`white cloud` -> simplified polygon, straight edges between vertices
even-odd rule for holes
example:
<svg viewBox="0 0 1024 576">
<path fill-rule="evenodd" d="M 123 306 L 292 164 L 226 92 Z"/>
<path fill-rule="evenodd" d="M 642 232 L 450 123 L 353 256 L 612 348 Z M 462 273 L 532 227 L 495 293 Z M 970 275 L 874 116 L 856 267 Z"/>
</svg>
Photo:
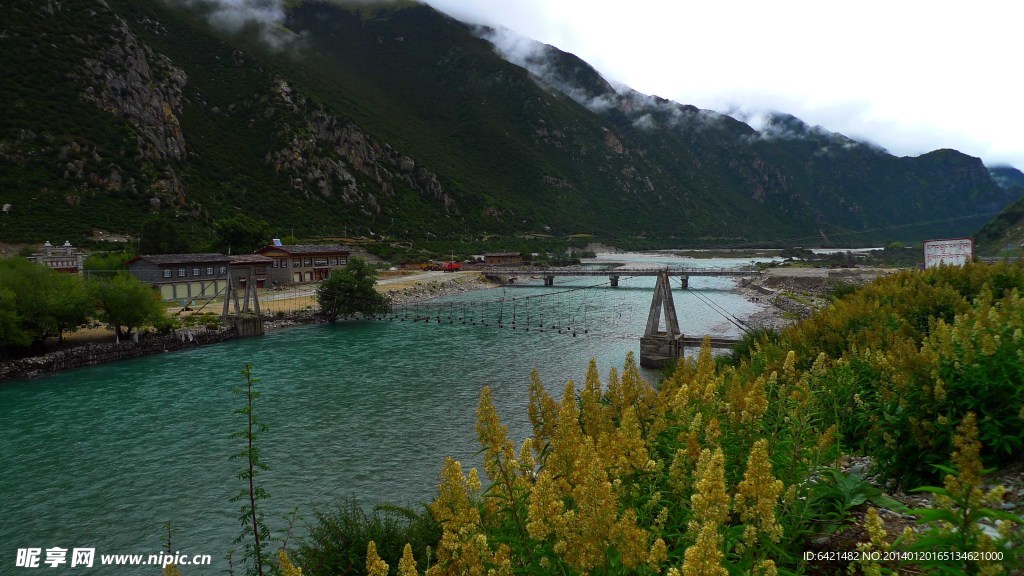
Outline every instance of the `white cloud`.
<svg viewBox="0 0 1024 576">
<path fill-rule="evenodd" d="M 285 49 L 296 37 L 283 26 L 286 17 L 283 0 L 164 0 L 172 4 L 182 4 L 190 6 L 200 5 L 211 7 L 208 17 L 211 25 L 231 33 L 237 33 L 247 26 L 257 26 L 262 39 L 271 47 L 278 50 Z"/>
<path fill-rule="evenodd" d="M 722 112 L 752 114 L 772 110 L 794 114 L 807 123 L 873 142 L 899 155 L 915 155 L 939 148 L 956 148 L 992 164 L 1010 163 L 1024 169 L 1024 113 L 1020 112 L 1017 63 L 1019 22 L 1024 21 L 1024 4 L 999 0 L 978 0 L 971 2 L 905 0 L 899 1 L 863 0 L 855 4 L 799 0 L 739 0 L 716 2 L 633 0 L 627 4 L 568 0 L 523 0 L 513 3 L 484 0 L 426 0 L 429 4 L 465 21 L 503 27 L 574 54 L 587 61 L 613 83 L 623 83 L 639 91 Z"/>
</svg>

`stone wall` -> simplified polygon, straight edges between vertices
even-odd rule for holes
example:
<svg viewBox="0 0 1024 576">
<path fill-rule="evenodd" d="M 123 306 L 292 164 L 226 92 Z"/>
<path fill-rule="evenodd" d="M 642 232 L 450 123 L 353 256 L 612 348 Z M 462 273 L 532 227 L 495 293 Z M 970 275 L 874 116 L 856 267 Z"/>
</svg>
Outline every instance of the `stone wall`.
<svg viewBox="0 0 1024 576">
<path fill-rule="evenodd" d="M 138 342 L 91 344 L 53 352 L 40 356 L 0 362 L 0 381 L 31 378 L 70 369 L 167 352 L 227 341 L 238 337 L 237 331 L 233 328 L 222 330 L 202 330 L 194 331 L 184 330 L 165 335 L 147 335 Z"/>
</svg>

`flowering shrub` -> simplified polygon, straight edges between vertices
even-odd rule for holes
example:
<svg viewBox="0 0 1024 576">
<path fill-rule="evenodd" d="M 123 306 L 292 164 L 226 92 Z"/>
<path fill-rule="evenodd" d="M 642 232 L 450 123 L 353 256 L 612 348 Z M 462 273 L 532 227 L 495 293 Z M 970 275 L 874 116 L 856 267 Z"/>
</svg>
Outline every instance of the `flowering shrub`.
<svg viewBox="0 0 1024 576">
<path fill-rule="evenodd" d="M 831 309 L 785 331 L 777 340 L 761 340 L 732 365 L 715 366 L 707 342 L 696 359 L 681 361 L 673 374 L 656 389 L 642 379 L 631 353 L 620 372 L 613 368 L 603 382 L 592 360 L 582 388 L 570 380 L 557 398 L 533 374 L 528 411 L 534 435 L 516 445 L 497 414 L 488 387 L 481 392 L 477 426 L 487 483 L 452 459 L 444 463 L 438 497 L 429 509 L 443 530 L 433 563 L 424 566 L 427 575 L 580 574 L 657 574 L 680 575 L 773 574 L 800 570 L 808 543 L 835 512 L 820 494 L 821 479 L 838 478 L 839 454 L 854 449 L 869 453 L 889 477 L 915 480 L 948 463 L 951 454 L 960 478 L 942 489 L 956 495 L 985 455 L 994 463 L 1020 455 L 1024 427 L 1024 357 L 1021 331 L 1024 326 L 1024 266 L 1017 264 L 899 273 L 839 300 Z M 866 551 L 890 549 L 878 512 L 868 514 Z M 875 489 L 860 488 L 840 512 L 865 501 L 886 502 Z M 968 431 L 975 421 L 978 414 L 974 440 L 952 440 L 958 424 Z M 367 554 L 367 571 L 384 574 L 374 547 Z M 398 567 L 403 576 L 419 573 L 411 554 Z M 869 573 L 882 573 L 882 565 L 864 565 Z M 972 500 L 950 506 L 976 507 Z"/>
<path fill-rule="evenodd" d="M 886 475 L 911 486 L 936 479 L 934 466 L 948 463 L 955 425 L 969 412 L 977 413 L 985 461 L 993 466 L 1019 459 L 1024 448 L 1024 328 L 1024 264 L 987 265 L 981 264 L 919 272 L 905 272 L 883 279 L 786 332 L 780 346 L 800 350 L 827 349 L 840 332 L 846 347 L 830 353 L 824 369 L 811 382 L 825 403 L 821 412 L 837 425 L 844 441 L 874 456 Z"/>
</svg>

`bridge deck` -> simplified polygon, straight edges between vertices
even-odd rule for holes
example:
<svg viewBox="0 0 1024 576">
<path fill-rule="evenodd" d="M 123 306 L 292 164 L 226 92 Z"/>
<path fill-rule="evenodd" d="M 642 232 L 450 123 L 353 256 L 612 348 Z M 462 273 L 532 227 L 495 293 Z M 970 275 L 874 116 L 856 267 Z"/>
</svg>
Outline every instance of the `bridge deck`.
<svg viewBox="0 0 1024 576">
<path fill-rule="evenodd" d="M 670 276 L 753 276 L 761 273 L 758 269 L 748 268 L 626 268 L 615 268 L 598 270 L 594 269 L 553 269 L 549 268 L 507 269 L 494 268 L 485 272 L 487 273 L 502 276 L 613 276 L 623 277 L 644 276 L 657 276 L 666 270 Z"/>
</svg>

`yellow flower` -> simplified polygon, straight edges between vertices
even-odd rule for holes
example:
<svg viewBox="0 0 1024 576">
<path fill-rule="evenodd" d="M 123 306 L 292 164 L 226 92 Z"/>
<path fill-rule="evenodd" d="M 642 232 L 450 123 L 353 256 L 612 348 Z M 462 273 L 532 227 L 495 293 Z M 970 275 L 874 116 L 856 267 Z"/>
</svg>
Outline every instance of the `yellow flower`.
<svg viewBox="0 0 1024 576">
<path fill-rule="evenodd" d="M 286 551 L 283 548 L 278 551 L 278 562 L 279 574 L 282 576 L 302 576 L 302 570 L 294 565 L 291 561 Z"/>
<path fill-rule="evenodd" d="M 874 507 L 870 507 L 867 514 L 865 522 L 865 529 L 869 536 L 871 542 L 877 549 L 884 550 L 889 548 L 890 544 L 887 542 L 888 534 L 884 526 L 884 522 Z"/>
<path fill-rule="evenodd" d="M 480 522 L 480 515 L 475 503 L 479 497 L 481 486 L 475 469 L 472 469 L 468 478 L 463 474 L 461 464 L 448 456 L 442 467 L 438 498 L 428 506 L 435 519 L 449 529 L 456 532 L 473 530 Z"/>
<path fill-rule="evenodd" d="M 721 550 L 722 537 L 717 530 L 717 525 L 711 521 L 701 527 L 695 544 L 687 548 L 684 554 L 684 560 L 682 572 L 682 576 L 727 576 L 728 572 L 721 564 L 724 555 Z"/>
<path fill-rule="evenodd" d="M 374 541 L 370 541 L 368 545 L 367 554 L 366 567 L 367 573 L 371 576 L 387 576 L 389 567 L 387 563 L 377 555 L 376 545 Z"/>
<path fill-rule="evenodd" d="M 773 542 L 779 542 L 783 529 L 776 519 L 775 508 L 783 489 L 783 482 L 774 478 L 768 452 L 768 442 L 764 439 L 758 439 L 752 447 L 744 477 L 737 487 L 737 493 L 735 497 L 735 506 L 740 515 L 740 520 L 747 525 L 747 530 L 744 534 L 744 543 L 751 547 L 755 546 L 759 534 Z"/>
<path fill-rule="evenodd" d="M 557 493 L 549 471 L 543 469 L 537 476 L 536 481 L 530 493 L 529 500 L 527 530 L 530 537 L 539 540 L 545 539 L 554 532 L 561 530 L 563 523 L 564 504 Z"/>
<path fill-rule="evenodd" d="M 609 471 L 615 470 L 617 474 L 623 475 L 636 470 L 644 469 L 648 461 L 648 452 L 646 443 L 642 436 L 636 412 L 630 405 L 623 410 L 619 426 L 612 429 L 598 438 L 598 452 L 606 463 Z"/>
<path fill-rule="evenodd" d="M 701 529 L 702 525 L 712 524 L 721 525 L 728 519 L 730 498 L 726 492 L 724 473 L 724 456 L 721 449 L 717 448 L 712 452 L 705 448 L 701 453 L 697 463 L 696 478 L 691 504 L 693 515 L 688 525 L 690 530 L 695 532 Z"/>
<path fill-rule="evenodd" d="M 767 559 L 759 562 L 754 568 L 753 574 L 756 576 L 777 576 L 777 569 L 773 560 Z"/>
<path fill-rule="evenodd" d="M 411 545 L 407 542 L 403 551 L 403 555 L 399 562 L 398 569 L 399 576 L 419 576 L 417 568 L 417 564 L 413 554 Z"/>
<path fill-rule="evenodd" d="M 959 473 L 959 479 L 953 479 L 952 483 L 947 481 L 946 488 L 952 492 L 959 492 L 959 488 L 964 487 L 968 489 L 981 487 L 982 466 L 980 455 L 981 444 L 978 438 L 979 434 L 976 424 L 976 415 L 972 412 L 968 412 L 957 429 L 957 433 L 954 437 L 954 451 L 952 455 L 952 462 Z"/>
<path fill-rule="evenodd" d="M 550 441 L 556 424 L 559 407 L 558 403 L 546 392 L 536 369 L 531 372 L 531 383 L 529 389 L 529 396 L 528 413 L 533 427 L 534 439 L 538 444 L 540 451 Z"/>
<path fill-rule="evenodd" d="M 669 468 L 669 486 L 675 495 L 681 495 L 687 491 L 690 468 L 692 461 L 683 449 L 678 449 Z"/>
<path fill-rule="evenodd" d="M 765 388 L 765 380 L 763 376 L 759 376 L 750 384 L 743 399 L 743 416 L 740 421 L 749 422 L 761 418 L 767 410 L 768 406 L 768 401 Z"/>
<path fill-rule="evenodd" d="M 783 373 L 785 377 L 791 381 L 795 374 L 795 364 L 796 358 L 795 351 L 790 350 L 787 354 L 784 362 L 783 369 Z"/>
<path fill-rule="evenodd" d="M 721 436 L 720 425 L 718 418 L 716 416 L 710 420 L 705 428 L 705 440 L 707 446 L 713 446 L 717 445 L 718 441 Z"/>
<path fill-rule="evenodd" d="M 837 427 L 834 423 L 825 431 L 816 443 L 816 450 L 823 451 L 829 449 L 835 442 Z"/>
<path fill-rule="evenodd" d="M 666 542 L 661 538 L 657 538 L 651 547 L 648 555 L 647 562 L 648 565 L 652 570 L 659 571 L 659 566 L 668 559 L 668 552 Z"/>
<path fill-rule="evenodd" d="M 607 411 L 603 410 L 601 402 L 602 396 L 600 380 L 595 359 L 591 359 L 587 371 L 584 387 L 580 394 L 581 420 L 584 433 L 596 438 L 609 429 L 611 424 Z"/>
<path fill-rule="evenodd" d="M 477 412 L 478 418 L 476 427 L 480 444 L 485 450 L 484 467 L 489 479 L 493 481 L 498 477 L 501 468 L 510 461 L 514 459 L 514 445 L 507 437 L 508 428 L 501 423 L 492 400 L 490 387 L 486 386 L 482 390 Z"/>
</svg>

